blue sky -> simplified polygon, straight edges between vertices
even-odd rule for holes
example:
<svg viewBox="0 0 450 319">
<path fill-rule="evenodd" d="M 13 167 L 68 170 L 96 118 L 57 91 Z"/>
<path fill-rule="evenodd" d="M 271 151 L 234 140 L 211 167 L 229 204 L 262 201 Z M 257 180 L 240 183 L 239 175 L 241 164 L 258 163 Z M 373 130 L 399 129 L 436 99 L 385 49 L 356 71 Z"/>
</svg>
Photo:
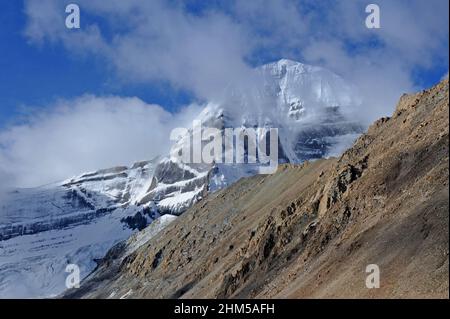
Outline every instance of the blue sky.
<svg viewBox="0 0 450 319">
<path fill-rule="evenodd" d="M 179 106 L 189 103 L 194 98 L 188 91 L 181 89 L 174 89 L 169 83 L 162 81 L 154 81 L 150 83 L 130 83 L 126 81 L 121 81 L 104 61 L 94 56 L 85 57 L 75 56 L 67 52 L 62 43 L 45 43 L 41 45 L 33 45 L 24 35 L 27 19 L 25 14 L 23 1 L 4 1 L 0 13 L 0 20 L 2 24 L 0 31 L 0 67 L 1 71 L 0 80 L 0 127 L 16 117 L 24 106 L 42 107 L 49 104 L 57 98 L 73 98 L 86 93 L 94 93 L 100 95 L 138 96 L 146 102 L 159 104 L 170 110 L 177 110 Z M 413 76 L 414 83 L 418 86 L 424 88 L 432 85 L 437 82 L 448 69 L 448 64 L 441 63 L 425 68 L 418 66 L 414 69 Z M 186 9 L 191 13 L 200 15 L 210 8 L 225 7 L 220 1 L 203 2 L 193 1 L 187 1 Z M 261 64 L 284 57 L 275 52 L 265 51 L 261 49 L 247 58 L 253 64 Z M 83 23 L 102 23 L 102 17 L 85 15 Z M 358 50 L 358 46 L 350 42 L 348 51 Z M 105 28 L 106 33 L 111 31 Z"/>
<path fill-rule="evenodd" d="M 246 81 L 249 71 L 256 66 L 283 58 L 322 66 L 331 70 L 357 86 L 364 100 L 367 121 L 371 122 L 379 116 L 390 115 L 400 94 L 429 87 L 439 81 L 448 71 L 448 0 L 379 0 L 382 28 L 369 30 L 364 26 L 366 1 L 298 0 L 231 0 L 225 1 L 165 0 L 82 0 L 74 1 L 52 0 L 2 1 L 0 16 L 0 178 L 9 176 L 13 184 L 28 185 L 63 177 L 81 171 L 148 158 L 161 151 L 166 142 L 167 129 L 199 110 L 203 102 L 217 99 L 225 86 Z M 65 5 L 72 2 L 79 4 L 81 11 L 81 30 L 68 30 L 64 27 Z M 52 176 L 35 175 L 37 171 L 54 171 Z M 90 124 L 90 117 L 98 118 L 102 124 Z M 151 122 L 151 132 L 141 132 Z M 149 145 L 148 152 L 141 152 L 142 145 Z M 114 140 L 108 139 L 104 132 L 114 136 Z M 136 117 L 136 109 L 144 115 Z"/>
<path fill-rule="evenodd" d="M 152 83 L 152 85 L 121 82 L 104 62 L 94 57 L 89 58 L 70 55 L 60 43 L 38 46 L 31 44 L 24 35 L 26 20 L 23 1 L 2 1 L 0 13 L 0 20 L 2 24 L 0 31 L 0 128 L 17 119 L 21 114 L 24 106 L 41 107 L 48 105 L 57 98 L 73 98 L 88 93 L 103 95 L 137 96 L 147 102 L 163 105 L 170 110 L 175 110 L 181 105 L 189 103 L 192 99 L 189 93 L 178 90 L 171 89 L 169 84 L 158 82 Z"/>
</svg>

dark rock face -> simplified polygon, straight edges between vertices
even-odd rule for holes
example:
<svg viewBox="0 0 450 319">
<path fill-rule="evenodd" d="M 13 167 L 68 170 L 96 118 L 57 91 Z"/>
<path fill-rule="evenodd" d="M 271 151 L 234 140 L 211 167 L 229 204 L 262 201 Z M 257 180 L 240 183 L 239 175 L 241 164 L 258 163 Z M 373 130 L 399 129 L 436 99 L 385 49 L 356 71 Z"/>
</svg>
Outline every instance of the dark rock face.
<svg viewBox="0 0 450 319">
<path fill-rule="evenodd" d="M 158 217 L 160 216 L 159 212 L 149 207 L 144 207 L 134 215 L 132 216 L 128 216 L 122 219 L 121 222 L 122 222 L 132 229 L 141 231 L 142 230 L 146 227 L 154 220 Z"/>
<path fill-rule="evenodd" d="M 53 190 L 49 193 L 46 189 L 38 189 L 20 193 L 20 194 L 29 198 L 40 198 L 36 202 L 32 209 L 25 208 L 22 213 L 30 215 L 28 218 L 24 218 L 19 221 L 12 220 L 10 223 L 5 222 L 0 225 L 0 240 L 6 240 L 18 236 L 35 234 L 40 232 L 71 227 L 85 223 L 89 223 L 91 220 L 104 215 L 111 211 L 107 209 L 98 209 L 91 203 L 87 201 L 85 196 L 74 190 L 68 190 L 62 187 L 57 191 Z M 49 206 L 54 211 L 48 211 Z M 17 214 L 17 210 L 11 211 Z M 5 215 L 8 216 L 8 210 Z"/>
<path fill-rule="evenodd" d="M 364 132 L 364 127 L 356 123 L 344 122 L 337 122 L 333 123 L 326 123 L 303 129 L 297 136 L 296 141 L 294 146 L 294 150 L 300 162 L 322 158 L 328 155 L 330 151 L 337 143 L 336 139 L 346 135 L 354 135 L 356 136 Z"/>
<path fill-rule="evenodd" d="M 196 176 L 192 172 L 184 170 L 174 163 L 175 162 L 168 161 L 159 164 L 156 168 L 154 176 L 158 181 L 167 184 L 172 184 L 179 181 L 192 179 Z"/>
<path fill-rule="evenodd" d="M 333 182 L 330 188 L 328 200 L 327 204 L 327 208 L 328 208 L 342 198 L 342 196 L 347 190 L 350 184 L 358 179 L 362 175 L 363 171 L 367 168 L 368 156 L 367 156 L 355 165 L 350 164 L 343 168 L 336 179 Z"/>
</svg>

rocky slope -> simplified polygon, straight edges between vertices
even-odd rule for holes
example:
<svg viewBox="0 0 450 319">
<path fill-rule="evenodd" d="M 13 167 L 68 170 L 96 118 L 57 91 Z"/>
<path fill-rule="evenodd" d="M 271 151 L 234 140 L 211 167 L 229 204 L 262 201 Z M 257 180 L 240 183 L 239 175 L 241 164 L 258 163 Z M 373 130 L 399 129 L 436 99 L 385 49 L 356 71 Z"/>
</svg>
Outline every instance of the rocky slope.
<svg viewBox="0 0 450 319">
<path fill-rule="evenodd" d="M 448 214 L 449 202 L 449 127 L 448 78 L 431 89 L 402 97 L 392 117 L 379 119 L 338 159 L 319 160 L 298 165 L 281 165 L 276 174 L 242 179 L 228 188 L 209 195 L 190 209 L 141 247 L 130 252 L 119 245 L 112 250 L 97 269 L 83 283 L 81 288 L 66 292 L 65 298 L 188 298 L 280 297 L 297 298 L 348 297 L 352 298 L 401 297 L 449 297 L 449 259 Z M 379 289 L 367 289 L 365 285 L 367 264 L 378 264 L 381 274 Z"/>
<path fill-rule="evenodd" d="M 0 298 L 15 297 L 46 297 L 58 294 L 65 289 L 65 266 L 69 263 L 79 264 L 83 278 L 96 267 L 96 260 L 102 257 L 115 244 L 128 238 L 134 232 L 142 229 L 161 215 L 179 215 L 210 193 L 227 186 L 245 176 L 252 176 L 258 172 L 258 165 L 186 164 L 176 161 L 168 154 L 161 154 L 169 156 L 136 163 L 130 167 L 121 166 L 85 173 L 60 183 L 29 189 L 18 189 L 8 193 L 0 204 Z M 325 69 L 287 60 L 282 60 L 254 69 L 255 82 L 234 85 L 224 89 L 223 98 L 219 101 L 209 101 L 197 118 L 204 126 L 217 128 L 223 132 L 224 128 L 279 127 L 279 148 L 280 162 L 297 163 L 306 160 L 330 155 L 346 141 L 353 141 L 363 130 L 363 125 L 348 112 L 359 103 L 356 92 L 340 77 Z M 190 138 L 191 131 L 174 145 L 174 149 L 183 148 L 186 139 Z"/>
</svg>

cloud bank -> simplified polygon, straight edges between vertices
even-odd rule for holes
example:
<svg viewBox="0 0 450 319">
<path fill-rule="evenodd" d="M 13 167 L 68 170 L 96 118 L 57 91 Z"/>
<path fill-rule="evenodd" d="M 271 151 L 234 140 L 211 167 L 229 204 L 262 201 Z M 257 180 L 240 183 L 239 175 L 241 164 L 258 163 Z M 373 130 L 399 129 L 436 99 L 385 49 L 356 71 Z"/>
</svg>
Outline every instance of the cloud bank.
<svg viewBox="0 0 450 319">
<path fill-rule="evenodd" d="M 194 105 L 176 114 L 170 114 L 159 106 L 147 104 L 137 98 L 104 97 L 84 96 L 72 101 L 60 101 L 45 110 L 35 110 L 28 113 L 22 124 L 16 125 L 0 133 L 0 179 L 5 188 L 13 186 L 29 187 L 58 181 L 83 172 L 121 165 L 129 165 L 136 161 L 150 159 L 158 155 L 168 153 L 170 130 L 174 127 L 186 125 L 192 115 L 200 111 Z M 8 185 L 3 182 L 8 180 Z"/>
<path fill-rule="evenodd" d="M 77 0 L 81 10 L 81 30 L 67 30 L 64 25 L 66 2 L 57 0 L 25 0 L 26 25 L 23 33 L 30 44 L 43 46 L 63 44 L 69 54 L 89 58 L 98 57 L 111 67 L 115 75 L 122 80 L 147 84 L 158 82 L 169 83 L 172 87 L 190 92 L 200 101 L 220 99 L 224 88 L 234 85 L 243 87 L 254 80 L 251 70 L 260 64 L 283 57 L 328 68 L 359 87 L 364 103 L 358 115 L 368 123 L 381 116 L 391 114 L 401 93 L 418 90 L 415 73 L 440 66 L 448 70 L 448 0 L 377 0 L 381 12 L 381 29 L 366 29 L 365 24 L 367 1 L 265 0 L 198 1 L 190 0 L 145 1 L 137 0 Z M 30 115 L 26 124 L 11 127 L 0 135 L 0 172 L 17 184 L 29 185 L 62 177 L 84 170 L 113 165 L 149 157 L 161 151 L 170 121 L 181 116 L 169 114 L 160 107 L 148 105 L 137 99 L 84 97 L 73 101 L 67 101 L 39 114 Z"/>
<path fill-rule="evenodd" d="M 79 5 L 85 18 L 81 29 L 76 32 L 64 28 L 64 2 L 56 0 L 26 0 L 26 10 L 28 21 L 25 33 L 31 43 L 62 42 L 70 52 L 100 55 L 114 67 L 117 73 L 128 81 L 150 83 L 154 81 L 166 81 L 178 88 L 190 91 L 198 98 L 209 99 L 217 98 L 226 85 L 245 85 L 251 78 L 251 68 L 259 64 L 283 57 L 328 68 L 359 86 L 366 100 L 365 114 L 368 122 L 391 111 L 400 93 L 417 89 L 413 76 L 417 70 L 431 68 L 437 65 L 448 65 L 448 1 L 440 0 L 381 0 L 377 2 L 381 11 L 381 29 L 367 29 L 365 25 L 367 1 L 266 0 L 209 2 L 197 1 L 78 0 Z"/>
</svg>

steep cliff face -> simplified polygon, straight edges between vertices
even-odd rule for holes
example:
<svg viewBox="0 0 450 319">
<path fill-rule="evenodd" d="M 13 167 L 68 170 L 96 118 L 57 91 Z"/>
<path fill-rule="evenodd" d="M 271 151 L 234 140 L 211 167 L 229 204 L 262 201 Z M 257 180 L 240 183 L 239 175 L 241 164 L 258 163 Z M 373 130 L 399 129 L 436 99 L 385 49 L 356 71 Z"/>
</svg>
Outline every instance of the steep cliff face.
<svg viewBox="0 0 450 319">
<path fill-rule="evenodd" d="M 449 259 L 448 215 L 449 201 L 449 127 L 448 78 L 431 89 L 417 94 L 402 96 L 393 117 L 379 119 L 340 158 L 307 162 L 299 166 L 289 164 L 280 166 L 276 174 L 242 179 L 228 188 L 207 196 L 141 247 L 130 253 L 119 247 L 116 254 L 110 254 L 95 272 L 86 279 L 80 289 L 68 291 L 64 297 L 81 298 L 132 298 L 281 297 L 296 298 L 327 297 L 448 297 Z M 374 263 L 380 268 L 380 289 L 366 288 L 366 266 Z"/>
</svg>

